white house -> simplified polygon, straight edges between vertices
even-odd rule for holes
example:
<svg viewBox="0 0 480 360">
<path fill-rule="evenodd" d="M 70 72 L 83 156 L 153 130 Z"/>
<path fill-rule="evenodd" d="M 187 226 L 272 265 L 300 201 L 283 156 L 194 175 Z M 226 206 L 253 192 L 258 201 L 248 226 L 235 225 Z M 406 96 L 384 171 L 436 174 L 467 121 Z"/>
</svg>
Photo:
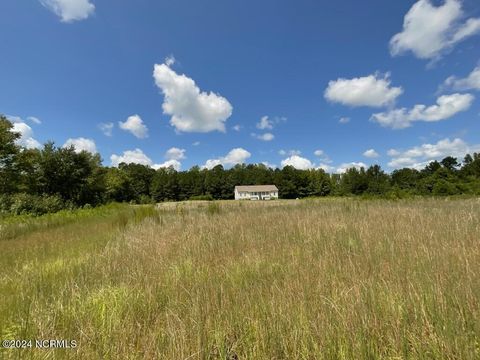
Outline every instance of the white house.
<svg viewBox="0 0 480 360">
<path fill-rule="evenodd" d="M 250 186 L 235 186 L 235 200 L 263 200 L 278 199 L 278 188 L 274 185 L 254 185 Z"/>
</svg>

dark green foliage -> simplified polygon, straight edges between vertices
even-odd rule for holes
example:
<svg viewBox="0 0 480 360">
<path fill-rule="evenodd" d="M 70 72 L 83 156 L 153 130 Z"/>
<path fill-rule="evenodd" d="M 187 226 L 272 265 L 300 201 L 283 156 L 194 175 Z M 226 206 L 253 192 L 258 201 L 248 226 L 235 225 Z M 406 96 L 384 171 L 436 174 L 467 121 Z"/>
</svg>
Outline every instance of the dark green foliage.
<svg viewBox="0 0 480 360">
<path fill-rule="evenodd" d="M 0 115 L 0 194 L 11 193 L 15 191 L 16 183 L 18 180 L 18 171 L 17 167 L 18 163 L 18 156 L 20 149 L 15 142 L 20 136 L 20 134 L 12 131 L 13 129 L 13 124 L 4 117 L 5 116 Z"/>
<path fill-rule="evenodd" d="M 194 201 L 212 201 L 214 200 L 212 196 L 213 195 L 208 194 L 206 195 L 201 195 L 191 196 L 189 199 L 189 200 Z"/>
<path fill-rule="evenodd" d="M 5 117 L 0 116 L 0 212 L 27 213 L 39 214 L 57 211 L 62 208 L 69 207 L 95 206 L 107 202 L 126 202 L 138 204 L 166 201 L 234 199 L 234 186 L 276 184 L 281 198 L 289 199 L 335 195 L 340 196 L 386 197 L 396 199 L 417 195 L 447 196 L 461 194 L 480 195 L 480 154 L 467 154 L 461 165 L 455 157 L 448 156 L 441 161 L 432 161 L 421 170 L 405 168 L 396 170 L 387 175 L 377 164 L 366 169 L 349 168 L 344 174 L 328 174 L 322 169 L 299 170 L 287 165 L 282 169 L 271 169 L 262 164 L 236 165 L 228 170 L 219 165 L 211 169 L 202 169 L 196 166 L 187 171 L 177 171 L 172 167 L 155 170 L 145 165 L 121 163 L 118 168 L 102 166 L 100 155 L 86 152 L 78 152 L 73 148 L 60 148 L 49 142 L 41 149 L 26 149 L 17 145 L 19 134 L 12 132 L 13 126 Z"/>
<path fill-rule="evenodd" d="M 38 189 L 40 193 L 50 195 L 58 195 L 63 199 L 77 205 L 102 203 L 102 198 L 105 186 L 104 170 L 101 165 L 101 160 L 99 154 L 93 155 L 85 151 L 77 153 L 73 147 L 65 148 L 59 148 L 48 142 L 40 153 L 38 171 Z"/>
<path fill-rule="evenodd" d="M 73 208 L 73 204 L 65 201 L 58 195 L 47 195 L 41 196 L 22 193 L 18 193 L 11 196 L 9 200 L 9 208 L 5 209 L 5 211 L 16 215 L 26 214 L 41 215 L 48 213 L 54 213 L 67 208 Z"/>
</svg>

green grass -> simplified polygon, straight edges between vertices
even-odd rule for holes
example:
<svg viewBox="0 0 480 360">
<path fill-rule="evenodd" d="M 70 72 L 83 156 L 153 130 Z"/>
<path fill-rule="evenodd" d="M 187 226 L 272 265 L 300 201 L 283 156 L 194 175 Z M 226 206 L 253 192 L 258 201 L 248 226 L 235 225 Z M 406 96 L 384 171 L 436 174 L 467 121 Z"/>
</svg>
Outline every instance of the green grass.
<svg viewBox="0 0 480 360">
<path fill-rule="evenodd" d="M 480 201 L 473 199 L 446 200 L 432 199 L 359 201 L 354 199 L 327 199 L 322 200 L 259 202 L 219 202 L 208 204 L 166 204 L 159 208 L 122 206 L 92 210 L 91 216 L 79 216 L 75 221 L 55 222 L 55 226 L 36 226 L 0 242 L 0 339 L 76 339 L 79 345 L 75 350 L 0 350 L 0 358 L 167 359 L 480 359 Z"/>
</svg>

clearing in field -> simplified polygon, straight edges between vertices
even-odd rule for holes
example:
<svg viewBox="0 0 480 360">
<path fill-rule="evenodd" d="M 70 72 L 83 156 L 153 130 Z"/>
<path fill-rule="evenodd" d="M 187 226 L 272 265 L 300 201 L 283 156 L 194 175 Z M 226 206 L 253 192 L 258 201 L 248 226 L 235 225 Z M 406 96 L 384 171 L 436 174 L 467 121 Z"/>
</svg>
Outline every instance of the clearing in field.
<svg viewBox="0 0 480 360">
<path fill-rule="evenodd" d="M 480 359 L 480 202 L 476 200 L 454 200 L 362 201 L 347 199 L 284 201 L 262 203 L 240 202 L 169 204 L 156 207 L 115 206 L 77 212 L 73 220 L 63 214 L 32 220 L 26 225 L 6 222 L 2 227 L 0 246 L 0 339 L 74 339 L 79 345 L 73 349 L 50 349 L 0 350 L 1 358 L 161 359 Z"/>
</svg>

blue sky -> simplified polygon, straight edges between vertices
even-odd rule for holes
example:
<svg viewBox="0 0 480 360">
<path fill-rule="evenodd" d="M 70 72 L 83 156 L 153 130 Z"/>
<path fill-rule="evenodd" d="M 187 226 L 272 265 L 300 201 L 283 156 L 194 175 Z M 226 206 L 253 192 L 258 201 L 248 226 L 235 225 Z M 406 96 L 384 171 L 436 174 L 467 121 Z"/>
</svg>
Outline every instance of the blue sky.
<svg viewBox="0 0 480 360">
<path fill-rule="evenodd" d="M 50 139 L 60 146 L 74 144 L 81 148 L 99 152 L 107 165 L 128 161 L 187 169 L 194 165 L 210 167 L 220 163 L 228 167 L 240 162 L 255 163 L 265 162 L 279 167 L 289 164 L 300 168 L 321 167 L 331 172 L 340 172 L 348 167 L 378 163 L 388 171 L 404 166 L 419 167 L 432 160 L 451 155 L 461 157 L 467 152 L 480 151 L 480 46 L 480 5 L 477 0 L 364 1 L 352 0 L 245 1 L 81 0 L 9 0 L 0 2 L 0 47 L 5 50 L 0 58 L 0 111 L 14 120 L 16 130 L 23 132 L 21 143 L 32 148 Z"/>
</svg>

